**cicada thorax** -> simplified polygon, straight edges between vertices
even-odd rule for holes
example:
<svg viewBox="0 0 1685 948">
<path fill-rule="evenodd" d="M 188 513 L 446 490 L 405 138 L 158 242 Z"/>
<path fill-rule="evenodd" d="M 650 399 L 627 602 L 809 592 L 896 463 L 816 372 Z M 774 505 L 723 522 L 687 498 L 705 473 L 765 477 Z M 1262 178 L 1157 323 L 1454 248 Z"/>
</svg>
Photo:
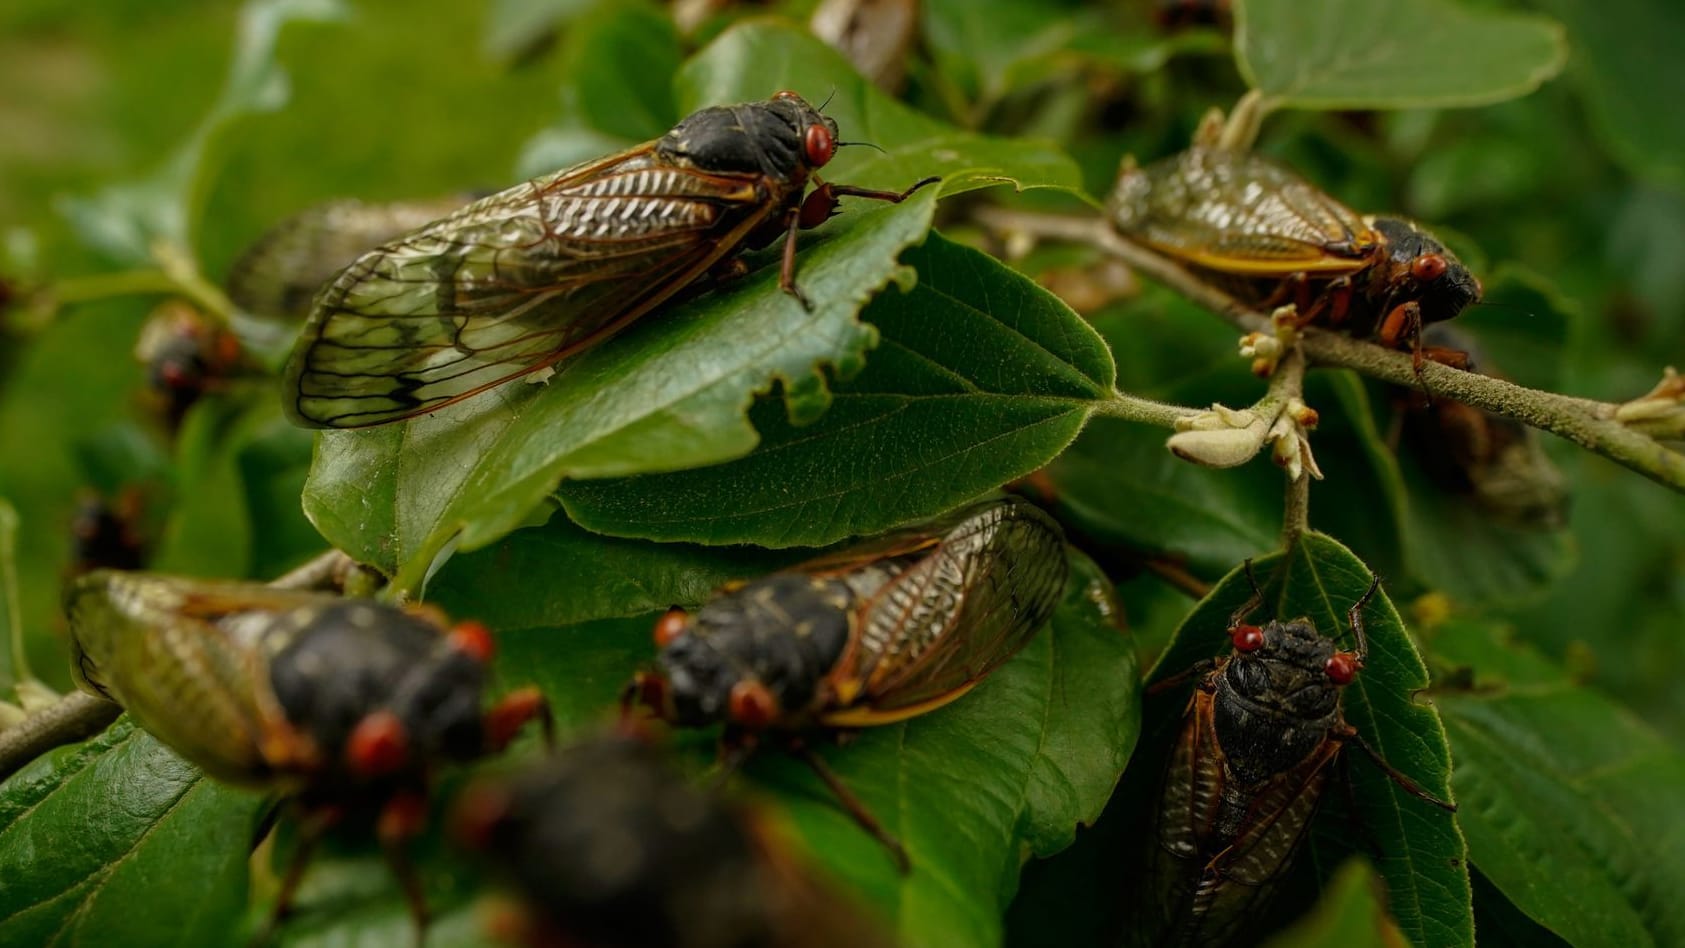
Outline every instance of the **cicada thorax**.
<svg viewBox="0 0 1685 948">
<path fill-rule="evenodd" d="M 120 704 L 145 730 L 214 777 L 285 794 L 309 811 L 332 818 L 310 821 L 278 900 L 277 917 L 285 910 L 316 836 L 332 821 L 354 814 L 377 816 L 376 831 L 421 923 L 426 909 L 400 845 L 421 830 L 430 775 L 441 764 L 502 748 L 526 720 L 545 714 L 543 698 L 533 688 L 513 692 L 488 709 L 482 707 L 492 640 L 475 622 L 448 626 L 437 612 L 240 583 L 101 571 L 80 578 L 68 594 L 74 676 L 84 689 Z"/>
<path fill-rule="evenodd" d="M 1182 153 L 1142 168 L 1126 165 L 1109 201 L 1109 218 L 1120 233 L 1163 254 L 1254 308 L 1295 305 L 1301 325 L 1315 322 L 1394 347 L 1418 346 L 1422 326 L 1451 318 L 1480 297 L 1481 286 L 1449 250 L 1419 227 L 1396 217 L 1364 217 L 1281 166 L 1252 153 L 1198 145 Z"/>
<path fill-rule="evenodd" d="M 880 943 L 874 935 L 858 941 L 843 940 L 842 932 L 866 933 L 868 928 L 846 905 L 814 884 L 751 813 L 690 785 L 655 748 L 628 738 L 595 737 L 502 780 L 482 781 L 468 790 L 454 812 L 457 835 L 499 867 L 518 903 L 517 939 L 528 945 L 567 945 L 588 948 L 756 948 Z"/>
<path fill-rule="evenodd" d="M 665 710 L 677 724 L 696 725 L 721 721 L 755 729 L 794 730 L 813 725 L 855 726 L 888 723 L 926 711 L 957 698 L 1021 648 L 1048 619 L 1063 590 L 1066 568 L 1062 532 L 1047 516 L 1025 501 L 1009 498 L 970 507 L 936 522 L 893 534 L 768 577 L 728 587 L 691 617 L 666 621 L 657 673 L 663 684 Z"/>
<path fill-rule="evenodd" d="M 605 339 L 711 272 L 722 271 L 739 252 L 823 221 L 842 194 L 898 201 L 906 195 L 827 185 L 802 198 L 813 171 L 829 162 L 839 144 L 836 123 L 792 92 L 768 100 L 699 110 L 655 141 L 516 185 L 361 255 L 322 289 L 288 365 L 286 409 L 293 421 L 311 427 L 358 427 L 382 424 L 423 414 L 560 361 Z M 787 247 L 779 285 L 806 302 L 793 280 L 794 243 Z"/>
</svg>

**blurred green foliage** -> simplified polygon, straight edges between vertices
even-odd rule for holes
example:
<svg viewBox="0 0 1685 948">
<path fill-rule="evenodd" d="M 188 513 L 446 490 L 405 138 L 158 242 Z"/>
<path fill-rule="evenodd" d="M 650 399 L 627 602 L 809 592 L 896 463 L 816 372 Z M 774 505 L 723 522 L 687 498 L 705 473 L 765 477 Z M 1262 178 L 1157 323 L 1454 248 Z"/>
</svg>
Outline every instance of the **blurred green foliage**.
<svg viewBox="0 0 1685 948">
<path fill-rule="evenodd" d="M 1181 709 L 1176 700 L 1139 703 L 1137 667 L 1210 655 L 1238 590 L 1234 566 L 1277 547 L 1282 477 L 1265 462 L 1218 472 L 1176 462 L 1157 429 L 1092 414 L 1111 387 L 1184 405 L 1247 405 L 1259 395 L 1226 325 L 1162 289 L 1127 284 L 1077 315 L 1049 291 L 1102 270 L 1092 247 L 1019 251 L 974 222 L 978 203 L 1090 215 L 1126 153 L 1150 160 L 1182 148 L 1206 108 L 1230 108 L 1254 82 L 1270 105 L 1257 146 L 1363 212 L 1397 212 L 1429 222 L 1485 280 L 1488 301 L 1457 320 L 1480 343 L 1483 367 L 1528 385 L 1610 402 L 1639 396 L 1685 348 L 1685 137 L 1676 49 L 1685 16 L 1672 1 L 1236 0 L 1237 41 L 1220 26 L 1165 27 L 1160 1 L 925 0 L 899 85 L 879 91 L 804 31 L 815 2 L 719 4 L 685 25 L 654 0 L 111 2 L 12 1 L 0 11 L 0 305 L 0 500 L 18 511 L 13 606 L 36 674 L 66 687 L 59 591 L 76 555 L 72 522 L 90 498 L 138 497 L 134 529 L 155 569 L 267 579 L 335 544 L 505 632 L 504 681 L 544 684 L 569 728 L 595 721 L 640 659 L 651 614 L 724 581 L 795 561 L 807 547 L 932 514 L 1040 468 L 1084 558 L 1052 631 L 966 702 L 835 751 L 837 767 L 916 844 L 922 874 L 900 879 L 788 760 L 757 760 L 747 782 L 908 944 L 1077 944 L 1117 934 L 1116 902 Z M 1386 899 L 1327 813 L 1267 925 L 1281 944 L 1484 943 L 1679 944 L 1685 925 L 1671 893 L 1684 878 L 1685 500 L 1562 441 L 1542 441 L 1569 488 L 1566 526 L 1504 522 L 1468 496 L 1446 492 L 1399 437 L 1401 394 L 1344 372 L 1316 372 L 1305 398 L 1322 413 L 1310 523 L 1325 535 L 1296 551 L 1280 602 L 1333 631 L 1369 569 L 1383 574 L 1391 603 L 1366 685 L 1347 713 L 1400 768 L 1458 793 L 1458 822 L 1431 823 L 1372 772 L 1358 774 L 1359 812 L 1380 824 Z M 326 199 L 429 199 L 491 189 L 656 135 L 691 108 L 791 88 L 835 99 L 845 138 L 866 134 L 886 152 L 845 151 L 836 179 L 892 188 L 941 170 L 946 192 L 827 226 L 801 259 L 834 304 L 784 327 L 769 253 L 744 284 L 694 301 L 595 354 L 590 377 L 378 433 L 313 437 L 283 420 L 270 374 L 293 328 L 235 317 L 255 364 L 169 426 L 144 400 L 147 370 L 133 355 L 144 320 L 165 297 L 219 306 L 217 287 L 244 248 L 278 220 Z M 261 919 L 274 882 L 269 848 L 247 865 L 257 798 L 216 788 L 124 721 L 93 742 L 53 753 L 0 787 L 0 944 L 75 944 L 97 936 L 219 944 Z M 351 843 L 314 870 L 285 943 L 407 943 L 402 902 L 369 847 Z M 420 859 L 442 919 L 431 944 L 475 944 L 477 879 L 432 835 Z M 575 406 L 640 379 L 652 386 L 735 356 L 732 377 L 709 397 Z M 1094 590 L 1115 583 L 1132 638 L 1118 639 Z M 824 325 L 769 355 L 730 340 L 768 337 Z M 1222 584 L 1200 605 L 1153 578 L 1166 570 L 1184 584 Z M 1439 714 L 1410 700 L 1426 667 Z M 175 884 L 141 886 L 154 865 Z"/>
</svg>

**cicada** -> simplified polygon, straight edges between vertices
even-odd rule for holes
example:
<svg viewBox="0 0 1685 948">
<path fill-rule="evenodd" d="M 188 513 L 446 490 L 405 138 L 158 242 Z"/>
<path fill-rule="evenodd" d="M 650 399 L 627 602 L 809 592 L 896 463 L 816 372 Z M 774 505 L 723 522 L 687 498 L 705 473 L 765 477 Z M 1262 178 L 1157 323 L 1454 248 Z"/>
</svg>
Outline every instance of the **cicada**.
<svg viewBox="0 0 1685 948">
<path fill-rule="evenodd" d="M 1420 335 L 1424 325 L 1450 319 L 1481 297 L 1482 286 L 1443 244 L 1413 223 L 1396 217 L 1362 216 L 1283 167 L 1251 153 L 1200 145 L 1142 169 L 1127 163 L 1108 202 L 1110 222 L 1123 236 L 1165 255 L 1256 308 L 1294 304 L 1298 326 L 1320 323 L 1393 348 L 1411 347 L 1419 366 L 1425 355 Z M 1433 357 L 1456 364 L 1455 356 L 1444 352 Z"/>
<path fill-rule="evenodd" d="M 1155 945 L 1220 945 L 1229 941 L 1248 918 L 1255 918 L 1298 851 L 1338 758 L 1349 744 L 1363 751 L 1408 794 L 1452 812 L 1455 805 L 1436 798 L 1387 763 L 1342 716 L 1341 696 L 1363 668 L 1367 653 L 1362 612 L 1380 585 L 1377 578 L 1347 613 L 1356 649 L 1342 650 L 1305 618 L 1254 625 L 1245 621 L 1263 602 L 1255 581 L 1252 597 L 1231 616 L 1228 632 L 1234 651 L 1204 674 L 1188 706 L 1182 730 L 1168 767 L 1157 813 L 1151 877 L 1165 927 Z M 1198 666 L 1155 687 L 1159 691 L 1204 670 Z"/>
<path fill-rule="evenodd" d="M 564 359 L 606 339 L 707 274 L 732 275 L 737 253 L 786 237 L 779 285 L 808 306 L 794 279 L 795 233 L 830 218 L 843 195 L 899 202 L 932 178 L 897 193 L 823 183 L 804 198 L 808 183 L 840 145 L 837 124 L 791 91 L 765 101 L 699 110 L 655 141 L 544 176 L 495 194 L 362 255 L 321 291 L 287 367 L 285 410 L 295 423 L 311 427 L 353 428 L 383 424 L 427 413 Z"/>
<path fill-rule="evenodd" d="M 789 738 L 814 728 L 854 728 L 894 723 L 931 711 L 959 698 L 1022 648 L 1049 619 L 1062 594 L 1068 570 L 1062 531 L 1048 516 L 1026 501 L 1007 498 L 979 503 L 925 525 L 903 530 L 759 579 L 727 585 L 693 615 L 674 609 L 658 622 L 654 637 L 660 650 L 655 672 L 640 675 L 629 690 L 668 721 L 683 728 L 725 723 L 725 747 L 747 751 L 763 733 Z M 820 775 L 854 817 L 904 862 L 900 849 L 805 744 L 785 740 Z"/>
<path fill-rule="evenodd" d="M 178 430 L 188 411 L 206 395 L 226 391 L 232 382 L 248 369 L 239 339 L 230 331 L 215 324 L 190 304 L 177 300 L 164 303 L 150 314 L 136 342 L 135 357 L 147 370 L 147 387 L 145 400 L 150 410 L 155 413 L 172 433 Z"/>
<path fill-rule="evenodd" d="M 689 785 L 656 748 L 630 737 L 592 737 L 507 778 L 483 780 L 467 789 L 453 813 L 456 835 L 500 870 L 517 901 L 515 909 L 497 914 L 503 934 L 522 945 L 582 948 L 831 948 L 886 945 L 877 928 L 813 876 L 753 812 Z"/>
<path fill-rule="evenodd" d="M 482 711 L 492 640 L 486 628 L 472 621 L 450 626 L 437 611 L 423 607 L 401 609 L 368 601 L 240 583 L 100 570 L 79 579 L 68 594 L 73 674 L 82 689 L 122 705 L 141 727 L 216 779 L 290 795 L 302 811 L 304 831 L 274 910 L 276 920 L 285 915 L 318 836 L 348 813 L 372 814 L 378 835 L 419 926 L 427 919 L 420 886 L 404 854 L 404 843 L 423 827 L 430 774 L 440 762 L 466 760 L 499 750 L 532 718 L 549 714 L 537 689 L 517 690 Z"/>
<path fill-rule="evenodd" d="M 1499 522 L 1524 529 L 1559 529 L 1565 521 L 1568 495 L 1564 478 L 1542 447 L 1534 429 L 1512 419 L 1479 409 L 1446 397 L 1433 397 L 1398 387 L 1396 397 L 1402 406 L 1401 427 L 1403 444 L 1428 477 L 1443 490 L 1468 499 L 1479 510 Z M 1468 371 L 1476 371 L 1475 362 L 1482 360 L 1471 340 L 1441 325 L 1429 331 L 1428 341 L 1437 347 L 1469 353 Z"/>
<path fill-rule="evenodd" d="M 309 313 L 312 299 L 325 283 L 370 249 L 444 217 L 461 208 L 472 196 L 458 198 L 380 203 L 341 198 L 305 208 L 267 230 L 236 260 L 225 283 L 230 300 L 247 312 L 270 317 L 303 318 Z"/>
</svg>

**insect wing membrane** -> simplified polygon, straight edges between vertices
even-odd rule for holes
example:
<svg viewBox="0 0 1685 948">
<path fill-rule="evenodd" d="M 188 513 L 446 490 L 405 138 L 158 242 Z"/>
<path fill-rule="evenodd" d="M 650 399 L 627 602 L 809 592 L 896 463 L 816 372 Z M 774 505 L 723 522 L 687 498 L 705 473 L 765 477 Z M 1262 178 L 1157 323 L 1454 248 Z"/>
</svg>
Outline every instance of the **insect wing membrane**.
<svg viewBox="0 0 1685 948">
<path fill-rule="evenodd" d="M 1124 172 L 1114 190 L 1109 209 L 1114 226 L 1130 238 L 1187 263 L 1225 273 L 1250 276 L 1284 276 L 1299 272 L 1335 275 L 1357 271 L 1367 264 L 1378 239 L 1357 213 L 1281 167 L 1249 153 L 1198 147 L 1149 166 Z"/>
<path fill-rule="evenodd" d="M 120 703 L 140 725 L 187 758 L 221 779 L 242 783 L 263 782 L 272 768 L 262 749 L 268 727 L 281 726 L 268 679 L 268 657 L 284 644 L 276 638 L 276 612 L 320 606 L 328 597 L 274 590 L 260 586 L 97 571 L 76 582 L 67 601 L 72 633 L 73 671 L 82 688 Z"/>
<path fill-rule="evenodd" d="M 1068 568 L 1061 531 L 1044 514 L 1026 502 L 1011 500 L 972 507 L 954 519 L 939 541 L 901 559 L 888 558 L 844 577 L 863 600 L 858 639 L 843 662 L 844 674 L 864 683 L 864 701 L 872 715 L 891 715 L 958 696 L 1021 649 L 1049 618 L 1062 593 Z"/>
<path fill-rule="evenodd" d="M 568 356 L 606 337 L 672 295 L 732 251 L 777 207 L 757 175 L 704 172 L 662 164 L 648 145 L 510 188 L 362 256 L 322 291 L 289 364 L 287 413 L 298 423 L 318 427 L 360 427 L 396 421 L 434 410 Z"/>
</svg>

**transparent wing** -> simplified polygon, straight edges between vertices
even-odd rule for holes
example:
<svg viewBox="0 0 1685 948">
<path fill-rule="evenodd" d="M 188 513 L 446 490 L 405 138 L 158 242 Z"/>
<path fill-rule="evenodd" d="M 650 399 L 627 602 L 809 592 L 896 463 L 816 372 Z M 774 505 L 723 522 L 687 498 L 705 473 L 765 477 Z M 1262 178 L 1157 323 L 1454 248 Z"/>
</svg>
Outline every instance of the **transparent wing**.
<svg viewBox="0 0 1685 948">
<path fill-rule="evenodd" d="M 745 237 L 782 203 L 759 176 L 710 174 L 658 164 L 647 146 L 515 186 L 363 255 L 331 282 L 319 296 L 288 367 L 286 409 L 295 422 L 314 427 L 359 427 L 386 423 L 425 413 L 557 361 L 598 342 L 668 298 L 742 243 Z"/>
<path fill-rule="evenodd" d="M 1218 149 L 1194 148 L 1155 164 L 1123 173 L 1108 205 L 1114 225 L 1127 237 L 1186 263 L 1226 273 L 1255 276 L 1284 276 L 1297 272 L 1335 274 L 1353 272 L 1368 264 L 1380 246 L 1378 237 L 1360 215 L 1278 165 L 1251 154 Z"/>
<path fill-rule="evenodd" d="M 861 682 L 864 716 L 902 717 L 897 712 L 938 704 L 965 691 L 1014 654 L 1048 621 L 1063 592 L 1068 569 L 1063 537 L 1056 524 L 1028 502 L 1009 497 L 970 508 L 958 514 L 940 540 L 865 597 L 857 640 L 836 673 Z"/>
</svg>

